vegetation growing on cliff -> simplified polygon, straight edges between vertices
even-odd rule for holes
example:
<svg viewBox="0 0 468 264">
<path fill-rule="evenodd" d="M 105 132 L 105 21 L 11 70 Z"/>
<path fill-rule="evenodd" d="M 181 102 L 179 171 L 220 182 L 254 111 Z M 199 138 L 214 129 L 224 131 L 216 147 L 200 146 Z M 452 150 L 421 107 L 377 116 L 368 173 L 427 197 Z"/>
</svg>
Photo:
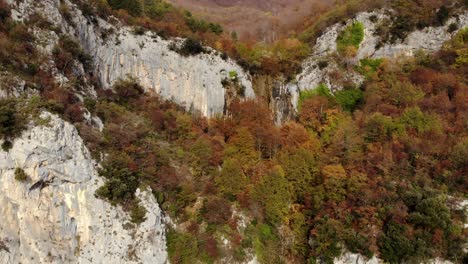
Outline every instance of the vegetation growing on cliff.
<svg viewBox="0 0 468 264">
<path fill-rule="evenodd" d="M 90 147 L 99 146 L 99 150 L 110 153 L 104 164 L 111 162 L 117 154 L 125 157 L 127 169 L 139 174 L 138 185 L 149 185 L 157 193 L 163 209 L 185 226 L 184 230 L 173 230 L 168 237 L 171 260 L 176 263 L 211 262 L 224 256 L 232 256 L 239 261 L 245 259 L 253 250 L 263 263 L 288 261 L 302 263 L 307 260 L 331 262 L 344 248 L 370 257 L 375 254 L 389 262 L 418 262 L 437 256 L 460 262 L 464 257 L 462 250 L 464 235 L 462 228 L 464 214 L 450 205 L 448 194 L 463 193 L 466 188 L 464 178 L 466 171 L 463 138 L 466 132 L 463 121 L 466 115 L 464 104 L 466 85 L 463 78 L 464 70 L 455 66 L 456 52 L 448 48 L 428 59 L 422 53 L 414 60 L 403 60 L 393 64 L 383 63 L 376 67 L 374 76 L 369 78 L 361 90 L 351 89 L 332 95 L 328 92 L 315 92 L 303 97 L 298 122 L 289 122 L 280 127 L 275 126 L 269 109 L 259 101 L 236 102 L 231 105 L 230 116 L 208 120 L 193 113 L 186 113 L 172 103 L 138 94 L 122 103 L 115 94 L 102 97 L 96 104 L 95 112 L 106 123 L 102 137 L 93 138 L 82 131 Z M 234 210 L 252 218 L 246 226 L 241 224 L 239 216 Z M 222 245 L 223 238 L 230 241 L 229 249 Z"/>
<path fill-rule="evenodd" d="M 338 52 L 343 54 L 347 52 L 345 51 L 350 48 L 354 48 L 356 50 L 358 49 L 360 45 L 364 38 L 364 27 L 362 23 L 358 22 L 354 22 L 354 23 L 350 25 L 342 31 L 338 37 L 337 38 L 337 48 Z"/>
<path fill-rule="evenodd" d="M 235 261 L 244 261 L 254 253 L 262 263 L 292 262 L 330 262 L 345 249 L 370 257 L 376 254 L 388 263 L 419 262 L 439 256 L 460 263 L 467 260 L 463 248 L 466 236 L 464 212 L 457 209 L 451 196 L 465 194 L 467 167 L 466 99 L 467 95 L 465 50 L 467 44 L 464 31 L 436 55 L 418 54 L 417 58 L 391 62 L 363 61 L 365 72 L 371 72 L 363 86 L 332 94 L 324 84 L 314 91 L 302 93 L 298 118 L 278 127 L 274 124 L 272 114 L 264 102 L 251 100 L 237 101 L 231 103 L 228 116 L 207 119 L 194 112 L 188 112 L 172 102 L 145 95 L 143 89 L 132 79 L 118 81 L 111 90 L 102 90 L 96 85 L 98 96 L 82 99 L 74 93 L 86 83 L 86 78 L 72 74 L 72 67 L 86 57 L 71 40 L 61 39 L 52 59 L 73 85 L 59 86 L 52 75 L 38 67 L 26 65 L 41 61 L 34 48 L 28 46 L 32 37 L 20 24 L 5 21 L 0 0 L 0 26 L 6 59 L 1 61 L 2 70 L 19 75 L 27 81 L 27 87 L 35 87 L 42 101 L 33 109 L 54 111 L 77 126 L 88 147 L 102 164 L 101 174 L 105 179 L 105 184 L 96 191 L 96 195 L 122 207 L 130 213 L 133 222 L 140 223 L 145 220 L 145 211 L 134 196 L 137 188 L 150 187 L 164 210 L 178 223 L 179 228 L 168 233 L 168 250 L 172 263 L 214 262 L 229 255 Z M 238 46 L 254 65 L 275 67 L 284 59 L 283 67 L 307 53 L 307 48 L 296 39 L 272 47 Z M 22 130 L 24 120 L 16 118 L 13 103 L 0 101 L 0 119 L 3 138 Z M 104 122 L 102 133 L 85 119 L 86 110 Z M 153 23 L 138 15 L 130 16 L 121 11 L 115 11 L 123 18 Z M 280 54 L 282 58 L 269 65 L 270 53 Z M 96 6 L 103 12 L 110 12 L 104 4 Z"/>
</svg>

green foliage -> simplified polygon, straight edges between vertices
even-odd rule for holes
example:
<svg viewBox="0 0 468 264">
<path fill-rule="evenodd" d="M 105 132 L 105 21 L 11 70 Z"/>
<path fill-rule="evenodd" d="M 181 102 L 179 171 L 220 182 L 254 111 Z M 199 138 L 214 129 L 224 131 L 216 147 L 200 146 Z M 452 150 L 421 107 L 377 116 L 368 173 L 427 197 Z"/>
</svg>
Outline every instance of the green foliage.
<svg viewBox="0 0 468 264">
<path fill-rule="evenodd" d="M 463 139 L 454 146 L 450 154 L 450 159 L 456 166 L 461 167 L 466 166 L 468 163 L 468 139 L 466 138 L 464 139 Z"/>
<path fill-rule="evenodd" d="M 128 202 L 133 200 L 135 192 L 139 185 L 140 174 L 129 169 L 127 163 L 127 158 L 125 154 L 118 154 L 116 153 L 107 158 L 103 165 L 101 170 L 99 170 L 99 174 L 107 179 L 103 186 L 102 186 L 95 191 L 97 196 L 108 200 L 115 204 Z"/>
<path fill-rule="evenodd" d="M 247 227 L 246 234 L 249 236 L 247 240 L 253 245 L 251 245 L 255 251 L 255 255 L 261 263 L 280 263 L 279 256 L 277 253 L 279 249 L 279 239 L 272 226 L 264 223 L 260 223 L 255 225 L 251 225 Z"/>
<path fill-rule="evenodd" d="M 421 88 L 408 82 L 404 82 L 393 80 L 390 84 L 390 88 L 387 94 L 387 99 L 397 106 L 409 106 L 414 104 L 420 101 L 424 97 L 424 93 Z"/>
<path fill-rule="evenodd" d="M 246 176 L 242 170 L 242 166 L 234 159 L 226 159 L 223 164 L 222 170 L 217 178 L 216 176 L 216 183 L 219 187 L 220 191 L 226 196 L 234 200 L 237 194 L 238 195 L 245 191 L 246 186 L 248 182 L 248 180 Z"/>
<path fill-rule="evenodd" d="M 415 252 L 415 246 L 414 242 L 410 240 L 408 233 L 407 227 L 393 221 L 386 225 L 384 233 L 380 238 L 379 241 L 381 253 L 381 258 L 385 261 L 389 263 L 402 263 L 411 257 L 412 257 Z"/>
<path fill-rule="evenodd" d="M 403 129 L 400 125 L 394 122 L 391 117 L 385 116 L 378 112 L 370 116 L 366 122 L 365 127 L 365 133 L 366 131 L 365 139 L 370 142 L 381 141 L 391 138 L 393 133 L 401 133 Z"/>
<path fill-rule="evenodd" d="M 447 45 L 446 49 L 453 49 L 456 55 L 454 66 L 456 67 L 460 67 L 464 66 L 468 64 L 468 50 L 467 46 L 468 42 L 468 28 L 462 28 L 452 39 L 452 40 L 447 43 Z"/>
<path fill-rule="evenodd" d="M 146 13 L 150 18 L 155 19 L 160 19 L 167 13 L 172 10 L 173 7 L 168 3 L 164 1 L 156 0 L 152 0 L 154 1 L 148 1 L 150 2 L 146 7 Z"/>
<path fill-rule="evenodd" d="M 238 73 L 235 71 L 230 71 L 229 73 L 229 77 L 234 80 L 238 78 Z"/>
<path fill-rule="evenodd" d="M 242 127 L 237 130 L 237 134 L 228 142 L 228 146 L 225 150 L 225 158 L 230 159 L 237 160 L 239 165 L 241 165 L 243 170 L 245 171 L 255 165 L 259 160 L 259 156 L 255 149 L 255 139 L 246 127 Z"/>
<path fill-rule="evenodd" d="M 136 204 L 132 206 L 130 212 L 131 221 L 136 224 L 140 224 L 144 222 L 146 219 L 146 215 L 147 211 L 145 207 L 138 204 Z"/>
<path fill-rule="evenodd" d="M 300 38 L 306 42 L 313 43 L 326 29 L 334 24 L 339 23 L 348 19 L 359 12 L 378 9 L 384 7 L 388 1 L 378 0 L 348 0 L 337 5 L 333 8 L 329 10 L 322 15 L 309 27 L 303 32 L 301 34 Z"/>
<path fill-rule="evenodd" d="M 265 216 L 268 221 L 273 224 L 279 224 L 287 214 L 291 201 L 291 196 L 290 185 L 285 177 L 283 169 L 279 166 L 275 166 L 270 173 L 264 176 L 261 183 L 255 187 L 253 195 L 256 201 L 263 205 L 265 212 Z"/>
<path fill-rule="evenodd" d="M 120 79 L 114 84 L 113 89 L 115 91 L 116 97 L 116 101 L 121 104 L 126 104 L 130 100 L 139 98 L 144 92 L 144 90 L 135 79 L 131 77 L 126 78 L 128 79 Z"/>
<path fill-rule="evenodd" d="M 415 211 L 410 214 L 409 217 L 410 221 L 414 223 L 416 227 L 417 226 L 421 226 L 432 230 L 439 229 L 448 231 L 451 224 L 451 218 L 450 209 L 447 207 L 445 198 L 441 196 L 438 197 L 432 197 L 424 199 L 417 203 L 415 207 Z"/>
<path fill-rule="evenodd" d="M 297 149 L 293 149 L 287 152 L 282 153 L 278 158 L 281 165 L 284 169 L 285 173 L 285 176 L 292 188 L 291 192 L 296 200 L 302 200 L 306 195 L 311 193 L 311 188 L 321 183 L 318 176 L 318 170 L 315 156 L 311 152 L 307 150 L 302 148 Z"/>
<path fill-rule="evenodd" d="M 437 133 L 441 133 L 441 126 L 438 120 L 434 116 L 427 114 L 423 113 L 418 107 L 414 107 L 410 108 L 407 108 L 400 118 L 399 122 L 408 128 L 414 129 L 419 133 L 433 132 Z"/>
<path fill-rule="evenodd" d="M 449 9 L 444 5 L 440 7 L 436 14 L 436 18 L 437 24 L 441 26 L 445 24 L 449 18 Z"/>
<path fill-rule="evenodd" d="M 311 238 L 311 245 L 315 256 L 320 256 L 320 257 L 324 263 L 333 263 L 333 259 L 341 254 L 342 248 L 340 244 L 342 234 L 344 229 L 342 223 L 336 220 L 325 217 L 325 218 L 318 220 L 314 229 L 314 234 Z"/>
<path fill-rule="evenodd" d="M 345 197 L 347 191 L 346 188 L 347 174 L 345 170 L 342 165 L 326 165 L 322 170 L 322 174 L 324 179 L 324 183 L 325 197 L 330 200 L 337 202 L 342 201 Z"/>
<path fill-rule="evenodd" d="M 373 252 L 369 249 L 370 243 L 369 239 L 363 235 L 357 232 L 356 232 L 352 229 L 347 229 L 345 232 L 344 239 L 346 247 L 350 252 L 357 253 L 361 254 L 369 258 L 373 258 Z"/>
<path fill-rule="evenodd" d="M 193 56 L 205 52 L 205 48 L 202 46 L 201 42 L 192 38 L 189 38 L 185 39 L 180 48 L 176 50 L 178 53 L 184 56 Z"/>
<path fill-rule="evenodd" d="M 223 33 L 223 29 L 221 25 L 216 23 L 208 22 L 202 19 L 198 19 L 192 16 L 190 12 L 186 12 L 185 17 L 186 23 L 188 27 L 193 31 L 191 32 L 205 32 L 209 31 L 216 34 L 217 35 L 219 35 Z"/>
<path fill-rule="evenodd" d="M 17 167 L 15 170 L 14 176 L 15 174 L 15 180 L 19 181 L 20 182 L 24 182 L 28 180 L 29 178 L 29 177 L 22 168 Z"/>
<path fill-rule="evenodd" d="M 358 68 L 358 71 L 362 74 L 368 78 L 377 72 L 377 70 L 380 66 L 384 60 L 385 59 L 371 59 L 368 58 L 360 60 L 360 64 Z"/>
<path fill-rule="evenodd" d="M 123 9 L 129 12 L 130 15 L 135 16 L 139 16 L 143 14 L 143 5 L 141 1 L 137 0 L 108 0 L 109 6 L 113 9 Z"/>
<path fill-rule="evenodd" d="M 354 111 L 358 104 L 362 102 L 363 98 L 363 92 L 359 89 L 345 89 L 343 90 L 337 91 L 335 94 L 335 99 L 339 106 L 340 105 L 343 110 L 352 112 L 353 111 Z"/>
<path fill-rule="evenodd" d="M 199 254 L 198 243 L 197 239 L 191 235 L 187 233 L 183 233 L 170 229 L 168 232 L 166 237 L 167 241 L 167 245 L 169 257 L 172 263 L 185 264 L 189 264 L 196 263 Z"/>
<path fill-rule="evenodd" d="M 333 96 L 330 91 L 330 89 L 324 84 L 322 83 L 314 89 L 312 90 L 306 90 L 300 91 L 299 96 L 298 104 L 298 108 L 299 110 L 302 104 L 303 104 L 305 100 L 309 99 L 315 96 L 321 96 L 326 98 L 329 99 L 333 98 Z"/>
<path fill-rule="evenodd" d="M 201 176 L 210 173 L 213 169 L 210 160 L 213 154 L 213 151 L 211 147 L 210 142 L 205 139 L 200 138 L 191 146 L 190 151 L 191 156 L 193 161 L 192 164 L 195 176 Z M 181 135 L 187 132 L 187 130 L 192 124 L 187 122 L 190 121 L 188 117 L 184 120 L 185 122 L 184 128 L 185 132 L 179 134 L 179 138 L 183 138 L 187 135 Z M 179 125 L 181 122 L 181 118 L 179 118 Z"/>
<path fill-rule="evenodd" d="M 20 135 L 22 131 L 26 128 L 26 122 L 25 118 L 17 105 L 18 103 L 16 99 L 0 99 L 0 138 L 4 138 L 5 140 L 12 139 Z M 8 149 L 7 147 L 3 149 Z"/>
<path fill-rule="evenodd" d="M 450 211 L 444 196 L 430 189 L 453 193 L 464 192 L 467 142 L 461 139 L 465 130 L 463 96 L 464 75 L 460 68 L 452 67 L 458 50 L 463 50 L 465 37 L 456 36 L 454 47 L 448 45 L 443 53 L 425 56 L 438 62 L 432 69 L 433 63 L 418 64 L 409 60 L 401 63 L 389 61 L 381 67 L 381 60 L 362 60 L 358 70 L 368 77 L 360 89 L 346 89 L 333 94 L 323 83 L 314 90 L 300 93 L 301 123 L 292 122 L 282 127 L 275 127 L 269 111 L 256 111 L 257 101 L 238 101 L 230 114 L 217 119 L 207 119 L 185 111 L 173 103 L 144 95 L 143 90 L 134 80 L 118 81 L 113 90 L 98 92 L 99 99 L 73 103 L 78 107 L 85 106 L 105 123 L 102 133 L 83 120 L 75 123 L 96 157 L 103 156 L 101 175 L 107 180 L 95 195 L 120 205 L 129 212 L 132 222 L 141 223 L 146 219 L 146 212 L 134 195 L 136 188 L 150 186 L 164 210 L 173 216 L 184 231 L 168 231 L 168 247 L 171 263 L 214 263 L 233 256 L 232 262 L 244 262 L 253 250 L 261 263 L 304 263 L 307 259 L 329 263 L 345 249 L 365 255 L 380 254 L 390 263 L 419 263 L 435 256 L 461 260 L 464 240 L 460 214 Z M 160 1 L 139 1 L 146 17 L 129 17 L 122 11 L 113 13 L 146 29 L 159 26 L 187 28 L 189 36 L 200 37 L 197 32 L 213 37 L 218 44 L 243 54 L 236 54 L 255 70 L 263 69 L 270 77 L 280 72 L 285 74 L 309 51 L 302 42 L 292 39 L 269 45 L 263 43 L 250 46 L 239 42 L 235 48 L 229 41 L 219 41 L 212 33 L 220 32 L 216 26 L 193 18 L 165 16 L 166 12 L 180 12 L 171 10 Z M 55 98 L 65 96 L 66 89 L 54 90 L 55 95 L 45 98 L 55 84 L 47 79 L 41 81 L 44 103 L 38 103 L 63 114 L 75 98 L 58 102 Z M 63 39 L 54 54 L 65 63 L 77 59 L 72 53 L 81 53 L 75 42 Z M 13 45 L 18 48 L 21 41 L 30 39 L 27 27 L 15 26 Z M 354 49 L 355 36 L 348 27 L 339 39 Z M 31 74 L 44 69 L 34 59 L 22 72 Z M 26 116 L 21 106 L 15 105 L 6 118 Z M 185 55 L 200 53 L 199 46 L 189 44 Z M 222 237 L 230 240 L 230 247 L 216 248 Z M 237 213 L 246 215 L 252 222 L 246 228 Z M 226 79 L 238 79 L 237 73 L 229 72 Z M 9 53 L 3 52 L 0 61 L 7 61 Z M 33 79 L 27 79 L 28 88 L 35 87 Z M 418 189 L 407 198 L 405 191 Z M 27 65 L 23 57 L 17 65 Z M 347 114 L 359 105 L 359 111 Z"/>
<path fill-rule="evenodd" d="M 83 50 L 78 42 L 69 37 L 65 35 L 60 37 L 59 42 L 59 47 L 64 51 L 68 52 L 73 55 L 76 59 L 82 63 L 85 68 L 86 69 L 91 67 L 92 59 L 87 53 Z"/>
<path fill-rule="evenodd" d="M 357 49 L 363 40 L 364 38 L 364 25 L 359 22 L 355 22 L 349 26 L 342 31 L 337 38 L 337 48 L 338 52 L 343 53 L 346 49 L 348 47 L 354 47 Z"/>
</svg>

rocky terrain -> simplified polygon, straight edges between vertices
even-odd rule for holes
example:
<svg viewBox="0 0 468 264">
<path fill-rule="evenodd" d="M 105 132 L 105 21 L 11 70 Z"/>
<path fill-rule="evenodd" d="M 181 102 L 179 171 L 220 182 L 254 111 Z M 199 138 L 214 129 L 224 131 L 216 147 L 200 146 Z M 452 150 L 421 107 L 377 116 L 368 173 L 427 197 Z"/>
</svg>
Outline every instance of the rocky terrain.
<svg viewBox="0 0 468 264">
<path fill-rule="evenodd" d="M 14 140 L 12 148 L 8 151 L 0 151 L 0 213 L 3 217 L 0 223 L 0 263 L 168 263 L 168 250 L 166 244 L 166 233 L 169 220 L 159 206 L 150 188 L 137 190 L 136 196 L 147 212 L 145 221 L 138 225 L 131 223 L 129 214 L 119 205 L 115 206 L 95 196 L 95 192 L 104 182 L 98 172 L 100 165 L 93 160 L 87 147 L 73 125 L 54 114 L 44 112 L 40 114 L 41 124 L 30 122 L 22 135 Z M 384 43 L 378 46 L 379 38 L 376 34 L 377 24 L 389 17 L 385 10 L 359 13 L 355 18 L 331 27 L 318 39 L 311 55 L 302 65 L 302 70 L 291 83 L 283 78 L 254 78 L 233 60 L 225 57 L 212 48 L 205 47 L 205 52 L 192 56 L 184 56 L 174 50 L 184 44 L 184 39 L 165 39 L 151 32 L 135 32 L 135 28 L 127 27 L 116 19 L 115 23 L 87 16 L 73 3 L 67 0 L 21 1 L 8 0 L 12 7 L 12 16 L 15 21 L 24 21 L 37 12 L 45 14 L 50 22 L 65 34 L 77 39 L 80 45 L 92 58 L 92 74 L 104 89 L 109 89 L 120 80 L 133 76 L 149 95 L 158 95 L 208 117 L 213 117 L 224 112 L 230 96 L 225 84 L 226 79 L 235 78 L 245 90 L 244 98 L 253 98 L 264 95 L 273 100 L 271 108 L 276 112 L 276 123 L 280 124 L 294 117 L 300 92 L 310 90 L 323 83 L 335 91 L 343 88 L 343 80 L 338 81 L 332 75 L 340 69 L 334 57 L 337 51 L 336 38 L 345 28 L 357 21 L 364 25 L 364 38 L 350 64 L 356 66 L 362 58 L 396 58 L 400 56 L 412 56 L 419 50 L 434 52 L 459 31 L 448 32 L 450 25 L 455 24 L 461 29 L 468 26 L 468 13 L 463 13 L 448 20 L 444 26 L 430 27 L 410 33 L 407 38 L 396 43 Z M 40 39 L 42 52 L 49 56 L 60 38 L 56 31 L 39 31 L 34 34 Z M 375 256 L 369 260 L 362 255 L 343 252 L 342 256 L 335 259 L 335 263 L 354 263 L 365 264 L 384 263 Z M 18 79 L 16 88 L 8 92 L 0 90 L 0 97 L 32 96 L 34 92 L 25 91 L 25 83 Z M 343 79 L 359 85 L 365 78 L 351 67 L 344 74 Z M 86 119 L 98 130 L 102 131 L 102 121 L 86 111 Z M 78 96 L 96 97 L 96 91 L 88 84 Z M 67 20 L 60 11 L 60 7 L 64 2 L 70 7 L 70 16 Z M 58 73 L 54 77 L 63 84 L 70 82 L 66 76 Z M 14 179 L 18 171 L 23 171 L 28 178 L 24 181 Z M 85 68 L 81 64 L 76 75 L 85 75 Z M 442 259 L 435 259 L 433 263 L 444 263 Z M 325 66 L 319 65 L 325 60 L 330 62 Z M 252 259 L 249 263 L 257 263 L 257 257 Z"/>
<path fill-rule="evenodd" d="M 362 23 L 364 27 L 364 38 L 357 50 L 356 56 L 352 59 L 351 64 L 358 65 L 360 60 L 368 58 L 373 59 L 382 58 L 393 59 L 403 56 L 413 56 L 417 51 L 434 52 L 439 50 L 445 42 L 455 35 L 457 31 L 449 32 L 449 26 L 456 23 L 458 30 L 468 26 L 468 13 L 464 13 L 456 17 L 449 19 L 444 26 L 436 27 L 429 27 L 419 30 L 410 33 L 404 40 L 400 40 L 395 43 L 384 43 L 380 47 L 378 46 L 380 38 L 376 33 L 378 25 L 388 17 L 385 10 L 370 12 L 362 12 L 356 15 L 355 19 L 350 19 L 344 23 L 337 24 L 327 29 L 323 35 L 318 38 L 314 47 L 312 56 L 304 62 L 302 66 L 303 70 L 297 76 L 295 81 L 287 85 L 288 89 L 292 96 L 292 101 L 295 106 L 300 91 L 314 89 L 320 84 L 324 83 L 333 90 L 341 90 L 343 82 L 337 82 L 337 78 L 332 77 L 337 71 L 341 71 L 344 75 L 343 80 L 359 85 L 364 79 L 359 73 L 350 68 L 343 72 L 338 66 L 331 55 L 337 52 L 337 37 L 345 28 L 356 22 Z M 327 67 L 319 67 L 320 61 L 328 61 Z"/>
<path fill-rule="evenodd" d="M 102 263 L 106 262 L 123 263 L 166 263 L 167 259 L 164 216 L 150 190 L 139 191 L 137 195 L 148 210 L 147 220 L 136 228 L 130 221 L 128 215 L 121 209 L 95 197 L 94 192 L 103 182 L 97 172 L 97 165 L 92 159 L 77 131 L 72 125 L 51 114 L 43 113 L 41 117 L 48 121 L 46 125 L 31 127 L 18 138 L 9 152 L 0 151 L 0 199 L 2 220 L 0 224 L 0 262 L 5 264 L 22 263 Z M 25 182 L 15 181 L 15 172 L 18 168 L 22 170 L 29 176 Z"/>
<path fill-rule="evenodd" d="M 221 56 L 211 49 L 206 53 L 195 56 L 184 57 L 169 48 L 172 41 L 164 40 L 160 37 L 149 32 L 143 35 L 135 34 L 132 28 L 126 27 L 120 24 L 112 25 L 99 18 L 93 22 L 82 14 L 76 6 L 69 2 L 71 19 L 67 22 L 59 12 L 60 0 L 48 0 L 39 2 L 28 0 L 17 3 L 12 16 L 19 21 L 26 19 L 30 15 L 36 12 L 40 12 L 47 15 L 54 24 L 72 36 L 78 39 L 84 49 L 93 58 L 94 70 L 103 86 L 109 88 L 118 80 L 131 76 L 137 78 L 143 87 L 150 93 L 159 94 L 164 98 L 171 99 L 187 108 L 199 111 L 206 116 L 211 116 L 223 112 L 225 100 L 225 90 L 221 81 L 226 78 L 230 72 L 236 72 L 241 84 L 245 87 L 245 97 L 254 97 L 250 77 L 235 63 L 229 59 L 223 60 Z M 58 39 L 54 31 L 46 33 L 44 38 L 49 41 Z M 46 45 L 53 46 L 53 42 Z"/>
</svg>

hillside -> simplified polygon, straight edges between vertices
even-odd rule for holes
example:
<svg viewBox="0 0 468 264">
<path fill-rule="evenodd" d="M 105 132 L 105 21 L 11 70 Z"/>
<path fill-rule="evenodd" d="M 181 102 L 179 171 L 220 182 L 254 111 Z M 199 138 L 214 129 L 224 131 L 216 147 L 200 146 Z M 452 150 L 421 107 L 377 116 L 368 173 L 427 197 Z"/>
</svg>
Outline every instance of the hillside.
<svg viewBox="0 0 468 264">
<path fill-rule="evenodd" d="M 247 40 L 273 42 L 294 32 L 300 28 L 306 17 L 313 16 L 325 11 L 332 6 L 333 1 L 327 0 L 275 0 L 271 1 L 263 0 L 242 0 L 234 1 L 212 0 L 170 0 L 173 4 L 187 9 L 199 16 L 219 23 L 230 32 L 236 32 L 238 36 L 241 40 Z"/>
<path fill-rule="evenodd" d="M 468 169 L 468 10 L 465 1 L 434 0 L 364 1 L 340 1 L 315 16 L 304 16 L 302 29 L 295 35 L 280 37 L 271 43 L 237 39 L 223 26 L 160 0 L 0 0 L 0 243 L 0 263 L 183 263 L 343 263 L 350 264 L 403 263 L 467 263 Z M 234 7 L 255 12 L 289 12 L 297 2 L 267 1 L 206 1 L 207 10 L 229 10 Z"/>
</svg>

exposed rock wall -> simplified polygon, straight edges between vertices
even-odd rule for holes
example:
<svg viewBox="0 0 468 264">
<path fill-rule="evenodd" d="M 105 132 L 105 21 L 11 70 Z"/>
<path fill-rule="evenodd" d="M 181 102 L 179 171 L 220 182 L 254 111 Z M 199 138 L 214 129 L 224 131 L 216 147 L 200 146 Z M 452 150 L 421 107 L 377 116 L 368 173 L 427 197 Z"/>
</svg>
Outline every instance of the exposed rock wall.
<svg viewBox="0 0 468 264">
<path fill-rule="evenodd" d="M 378 45 L 380 38 L 376 34 L 377 25 L 385 19 L 389 17 L 384 10 L 379 11 L 358 13 L 354 19 L 350 19 L 345 23 L 336 24 L 327 29 L 323 35 L 317 39 L 312 55 L 302 65 L 303 71 L 297 75 L 296 80 L 288 85 L 289 91 L 292 95 L 293 105 L 296 106 L 299 91 L 313 89 L 317 87 L 320 83 L 324 83 L 333 90 L 337 90 L 342 89 L 342 82 L 349 82 L 359 85 L 364 79 L 351 68 L 343 69 L 339 67 L 332 56 L 337 50 L 336 40 L 339 34 L 348 26 L 355 22 L 361 22 L 364 26 L 364 39 L 361 44 L 353 61 L 355 63 L 364 58 L 394 58 L 402 55 L 407 56 L 412 56 L 416 51 L 421 50 L 432 52 L 439 50 L 445 42 L 451 38 L 457 31 L 449 33 L 449 25 L 453 23 L 457 24 L 459 29 L 463 28 L 468 26 L 468 12 L 465 12 L 455 17 L 450 18 L 444 26 L 436 27 L 428 27 L 424 29 L 415 31 L 410 33 L 405 40 L 395 43 L 383 43 L 380 48 Z M 320 66 L 321 62 L 327 62 L 327 66 Z M 339 75 L 341 80 L 337 82 L 337 75 Z"/>
<path fill-rule="evenodd" d="M 199 111 L 206 116 L 211 116 L 223 112 L 225 99 L 225 91 L 221 82 L 231 70 L 237 72 L 239 81 L 245 88 L 246 97 L 254 97 L 250 76 L 238 65 L 229 58 L 225 60 L 211 48 L 206 48 L 209 52 L 193 56 L 184 57 L 169 48 L 174 41 L 165 40 L 153 33 L 147 33 L 140 35 L 135 34 L 131 28 L 121 25 L 117 20 L 111 24 L 99 18 L 86 18 L 76 6 L 67 0 L 63 1 L 68 5 L 71 19 L 67 20 L 59 13 L 60 0 L 44 0 L 39 2 L 32 0 L 25 0 L 14 4 L 13 16 L 18 20 L 24 19 L 29 15 L 35 12 L 43 13 L 52 23 L 79 40 L 82 46 L 93 58 L 95 73 L 103 86 L 108 89 L 116 80 L 130 76 L 136 77 L 144 88 L 150 93 L 159 94 L 164 98 L 173 100 L 178 103 Z M 179 39 L 175 43 L 183 41 Z"/>
<path fill-rule="evenodd" d="M 385 262 L 375 256 L 369 259 L 359 254 L 349 252 L 345 252 L 339 257 L 334 259 L 334 264 L 384 264 Z M 425 263 L 430 264 L 453 264 L 453 262 L 441 259 L 442 258 L 436 258 L 430 260 Z"/>
<path fill-rule="evenodd" d="M 97 174 L 93 160 L 74 127 L 54 115 L 42 114 L 51 119 L 47 126 L 35 126 L 24 132 L 22 136 L 15 141 L 13 147 L 8 153 L 0 150 L 0 263 L 8 264 L 27 263 L 165 263 L 167 258 L 165 235 L 165 227 L 161 210 L 150 191 L 136 192 L 147 210 L 147 220 L 137 227 L 130 227 L 128 214 L 104 201 L 95 197 L 94 192 L 102 184 L 102 180 Z M 15 180 L 14 173 L 16 168 L 22 168 L 31 178 L 25 183 Z"/>
</svg>

